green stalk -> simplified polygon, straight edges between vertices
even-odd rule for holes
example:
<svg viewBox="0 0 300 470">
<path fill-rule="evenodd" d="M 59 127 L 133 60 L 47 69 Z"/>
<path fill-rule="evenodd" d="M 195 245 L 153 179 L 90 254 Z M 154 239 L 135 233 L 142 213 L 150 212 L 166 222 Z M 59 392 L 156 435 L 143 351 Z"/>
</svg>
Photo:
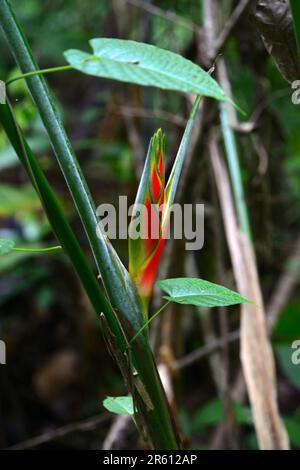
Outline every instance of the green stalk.
<svg viewBox="0 0 300 470">
<path fill-rule="evenodd" d="M 88 236 L 98 266 L 99 274 L 101 271 L 98 260 L 103 258 L 102 254 L 99 249 L 99 240 L 96 234 L 97 221 L 95 208 L 88 188 L 77 161 L 54 104 L 53 98 L 51 97 L 46 84 L 42 76 L 33 75 L 26 78 L 26 80 L 33 99 L 35 103 L 48 134 L 59 164 L 63 173 Z M 0 6 L 1 24 L 17 63 L 23 74 L 31 74 L 38 69 L 29 46 L 23 33 L 13 13 L 9 2 L 5 0 L 0 0 Z"/>
<path fill-rule="evenodd" d="M 145 322 L 145 323 L 142 327 L 134 336 L 130 341 L 129 344 L 131 345 L 138 337 L 143 331 L 143 330 L 147 328 L 154 319 L 169 305 L 171 301 L 168 301 L 164 304 L 163 304 L 157 312 L 151 316 L 151 318 Z"/>
<path fill-rule="evenodd" d="M 17 127 L 10 106 L 6 105 L 0 105 L 0 121 L 12 145 L 17 153 L 40 197 L 44 208 L 53 229 L 64 250 L 68 255 L 79 277 L 98 316 L 103 312 L 121 350 L 125 351 L 125 341 L 117 321 L 114 316 L 110 306 L 102 292 L 96 279 L 92 272 L 82 251 L 63 213 L 59 203 L 35 157 L 28 145 L 21 135 L 21 131 Z M 131 347 L 135 368 L 143 371 L 142 377 L 149 377 L 147 391 L 153 404 L 157 404 L 158 412 L 154 411 L 149 412 L 142 402 L 140 406 L 145 408 L 144 413 L 148 415 L 152 425 L 151 440 L 155 449 L 175 449 L 179 447 L 174 440 L 174 433 L 164 395 L 151 351 L 143 345 L 137 343 Z M 19 139 L 23 138 L 23 144 Z M 135 357 L 139 358 L 135 361 Z"/>
<path fill-rule="evenodd" d="M 17 247 L 12 249 L 12 251 L 18 252 L 33 253 L 47 253 L 58 252 L 62 250 L 62 246 L 52 246 L 54 247 L 40 248 L 21 248 Z"/>
<path fill-rule="evenodd" d="M 50 68 L 35 71 L 16 76 L 7 81 L 6 82 L 6 86 L 7 86 L 21 79 L 26 79 L 26 78 L 38 75 L 42 75 L 52 73 L 64 71 L 74 70 L 74 69 L 71 65 L 67 65 L 65 66 L 61 66 Z"/>
<path fill-rule="evenodd" d="M 229 169 L 237 212 L 240 225 L 243 232 L 250 240 L 251 238 L 251 232 L 248 213 L 243 186 L 239 158 L 235 136 L 233 131 L 230 125 L 229 120 L 227 105 L 220 103 L 220 115 L 222 130 L 226 153 Z"/>
<path fill-rule="evenodd" d="M 143 316 L 138 299 L 127 272 L 110 244 L 103 235 L 99 239 L 96 232 L 97 220 L 94 204 L 88 188 L 77 161 L 70 142 L 64 129 L 43 77 L 39 75 L 33 75 L 26 78 L 29 89 L 48 134 L 61 169 L 70 191 L 86 232 L 97 266 L 112 305 L 118 314 L 119 320 L 128 337 L 140 329 L 143 323 Z M 165 395 L 146 335 L 140 335 L 131 347 L 133 364 L 137 372 L 134 380 L 140 380 L 144 391 L 139 393 L 139 408 L 142 412 L 147 431 L 154 448 L 159 449 L 177 449 L 179 445 L 178 440 L 169 411 Z M 38 69 L 28 43 L 7 0 L 0 0 L 0 22 L 17 63 L 23 74 L 33 73 Z M 118 342 L 120 350 L 124 352 L 122 345 Z M 106 317 L 108 322 L 111 317 Z"/>
</svg>

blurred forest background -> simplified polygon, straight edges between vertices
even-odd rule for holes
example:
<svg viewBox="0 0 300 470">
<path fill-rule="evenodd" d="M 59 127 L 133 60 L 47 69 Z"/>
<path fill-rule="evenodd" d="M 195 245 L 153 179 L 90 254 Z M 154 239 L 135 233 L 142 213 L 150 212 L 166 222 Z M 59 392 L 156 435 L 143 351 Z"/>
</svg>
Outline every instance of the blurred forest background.
<svg viewBox="0 0 300 470">
<path fill-rule="evenodd" d="M 69 263 L 63 254 L 35 255 L 14 252 L 0 258 L 0 337 L 7 344 L 7 365 L 0 365 L 0 447 L 55 449 L 134 448 L 142 446 L 132 423 L 125 417 L 117 418 L 105 411 L 101 403 L 107 395 L 117 396 L 126 394 L 119 371 L 107 352 L 99 324 Z M 222 53 L 225 59 L 234 99 L 245 112 L 244 116 L 239 113 L 235 128 L 263 295 L 272 327 L 271 336 L 277 364 L 277 381 L 279 405 L 293 448 L 300 448 L 300 367 L 291 362 L 291 343 L 300 337 L 300 300 L 299 289 L 300 257 L 300 158 L 299 107 L 291 103 L 291 86 L 282 77 L 245 9 L 227 38 Z M 119 195 L 127 195 L 133 203 L 150 136 L 161 126 L 167 136 L 167 165 L 171 165 L 177 150 L 191 105 L 190 99 L 175 93 L 112 82 L 68 71 L 46 77 L 58 100 L 63 119 L 93 193 L 97 205 L 103 202 L 117 203 Z M 210 448 L 256 449 L 257 445 L 250 408 L 240 379 L 239 338 L 240 308 L 206 310 L 174 305 L 153 324 L 153 344 L 158 358 L 171 374 L 180 427 L 186 446 L 193 449 Z M 95 37 L 117 37 L 146 42 L 180 53 L 208 70 L 213 64 L 203 48 L 202 13 L 201 0 L 87 0 L 83 2 L 79 0 L 13 0 L 13 4 L 41 68 L 64 65 L 63 51 L 70 48 L 88 49 L 88 39 Z M 225 237 L 216 186 L 208 153 L 208 142 L 212 129 L 216 137 L 220 135 L 217 106 L 213 101 L 208 101 L 204 120 L 197 126 L 181 190 L 181 201 L 205 204 L 205 245 L 201 251 L 187 253 L 179 240 L 167 247 L 161 268 L 160 278 L 186 276 L 200 277 L 236 289 Z M 34 247 L 56 244 L 38 199 L 4 133 L 0 128 L 0 238 L 14 238 L 19 246 Z M 10 93 L 18 121 L 59 195 L 82 244 L 88 252 L 87 243 L 42 125 L 23 80 L 11 84 Z M 19 74 L 2 33 L 0 37 L 0 78 L 4 81 Z M 229 16 L 238 2 L 225 1 L 221 3 L 224 17 Z M 122 259 L 127 260 L 127 241 L 117 241 L 116 245 Z M 156 311 L 161 298 L 155 294 L 151 311 Z"/>
</svg>

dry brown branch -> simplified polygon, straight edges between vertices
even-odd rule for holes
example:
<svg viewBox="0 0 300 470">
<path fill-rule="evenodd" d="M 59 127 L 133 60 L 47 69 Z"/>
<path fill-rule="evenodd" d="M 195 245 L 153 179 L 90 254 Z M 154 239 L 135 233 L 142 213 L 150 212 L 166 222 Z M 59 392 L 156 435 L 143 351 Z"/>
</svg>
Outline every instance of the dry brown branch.
<svg viewBox="0 0 300 470">
<path fill-rule="evenodd" d="M 195 23 L 176 14 L 174 11 L 164 10 L 156 6 L 146 2 L 142 0 L 125 0 L 136 7 L 141 8 L 151 14 L 162 18 L 166 20 L 182 26 L 193 31 L 198 32 L 202 29 Z"/>
<path fill-rule="evenodd" d="M 241 331 L 241 358 L 259 444 L 261 449 L 289 449 L 287 434 L 281 422 L 277 403 L 276 382 L 273 355 L 266 329 L 264 307 L 261 293 L 253 247 L 246 235 L 242 233 L 236 218 L 235 207 L 233 202 L 231 188 L 225 164 L 219 151 L 216 135 L 211 134 L 209 142 L 209 153 L 218 192 L 227 242 L 232 262 L 234 275 L 239 292 L 246 297 L 252 300 L 253 304 L 243 304 L 242 308 Z M 218 2 L 214 0 L 204 0 L 204 22 L 209 50 L 213 50 L 219 26 L 220 14 Z M 221 60 L 218 64 L 218 78 L 226 94 L 231 97 L 231 89 L 227 74 L 225 62 Z M 229 119 L 232 124 L 237 122 L 236 113 L 232 106 L 228 106 Z"/>
<path fill-rule="evenodd" d="M 187 123 L 187 119 L 180 116 L 175 115 L 169 112 L 157 109 L 148 109 L 140 107 L 128 106 L 121 106 L 120 108 L 122 115 L 126 116 L 139 117 L 147 119 L 158 119 L 166 121 L 180 127 L 185 127 Z"/>
<path fill-rule="evenodd" d="M 253 304 L 243 304 L 242 309 L 241 336 L 241 357 L 259 443 L 261 449 L 288 449 L 288 442 L 286 432 L 281 423 L 277 406 L 274 365 L 272 351 L 268 341 L 264 315 L 264 309 L 256 269 L 255 256 L 251 245 L 247 238 L 240 232 L 236 218 L 229 180 L 226 168 L 219 151 L 216 139 L 212 134 L 209 143 L 209 153 L 217 184 L 225 229 L 226 236 L 231 257 L 236 281 L 239 291 L 245 296 L 252 300 Z"/>
<path fill-rule="evenodd" d="M 286 266 L 274 287 L 273 292 L 267 307 L 267 328 L 269 336 L 271 336 L 273 329 L 276 324 L 281 311 L 284 306 L 288 301 L 291 296 L 294 289 L 299 282 L 300 264 L 300 236 L 298 236 L 294 244 L 294 246 L 286 263 Z M 246 395 L 246 387 L 242 371 L 238 371 L 232 387 L 234 399 L 238 402 L 243 402 Z M 213 439 L 212 448 L 219 448 L 220 444 L 223 440 L 225 431 L 224 426 L 220 425 L 217 429 Z M 199 350 L 199 358 L 200 359 L 210 353 L 209 348 L 207 352 L 204 350 L 201 355 L 201 350 Z M 193 357 L 190 357 L 190 365 L 194 362 Z M 189 365 L 188 358 L 186 355 L 187 365 Z M 239 332 L 237 332 L 236 340 L 239 336 Z M 214 347 L 218 347 L 218 344 L 210 346 Z M 184 357 L 182 360 L 184 365 Z M 196 356 L 194 360 L 198 359 Z"/>
<path fill-rule="evenodd" d="M 248 6 L 252 0 L 240 0 L 235 9 L 226 23 L 222 31 L 219 36 L 216 40 L 214 46 L 214 57 L 216 57 L 220 50 L 222 50 L 224 46 L 232 31 L 238 22 Z"/>
<path fill-rule="evenodd" d="M 235 342 L 239 339 L 240 335 L 240 331 L 235 331 L 228 334 L 226 339 L 221 338 L 208 343 L 204 346 L 179 359 L 175 360 L 177 361 L 171 366 L 177 370 L 183 369 L 192 365 L 197 361 L 202 359 L 215 352 L 222 349 L 225 344 L 229 344 Z"/>
<path fill-rule="evenodd" d="M 125 440 L 128 434 L 128 430 L 132 425 L 132 421 L 130 416 L 126 415 L 119 415 L 115 417 L 107 435 L 102 445 L 102 450 L 119 450 L 123 448 L 122 442 Z"/>
<path fill-rule="evenodd" d="M 7 449 L 11 450 L 19 450 L 30 449 L 46 443 L 60 439 L 74 432 L 89 432 L 95 429 L 107 421 L 111 420 L 111 416 L 107 414 L 108 415 L 99 415 L 91 417 L 90 418 L 66 425 L 43 434 L 32 438 L 12 446 Z"/>
</svg>

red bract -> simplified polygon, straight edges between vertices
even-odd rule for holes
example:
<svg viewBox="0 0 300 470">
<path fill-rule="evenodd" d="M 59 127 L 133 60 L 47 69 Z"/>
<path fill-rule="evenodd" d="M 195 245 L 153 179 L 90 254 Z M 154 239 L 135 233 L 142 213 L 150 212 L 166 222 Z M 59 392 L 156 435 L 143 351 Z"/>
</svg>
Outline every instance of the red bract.
<svg viewBox="0 0 300 470">
<path fill-rule="evenodd" d="M 169 178 L 166 185 L 165 178 L 165 138 L 160 128 L 151 139 L 145 164 L 134 206 L 129 232 L 129 272 L 146 310 L 149 302 L 163 249 L 169 221 L 171 207 L 174 200 L 182 168 L 201 98 L 197 97 L 192 110 Z"/>
<path fill-rule="evenodd" d="M 162 235 L 162 215 L 164 202 L 165 182 L 165 138 L 160 128 L 151 139 L 144 169 L 134 207 L 130 229 L 129 254 L 129 271 L 141 297 L 146 305 L 147 305 L 152 292 L 159 262 L 162 253 L 164 242 Z M 139 218 L 140 224 L 140 237 L 133 233 L 139 224 L 135 225 L 136 218 Z"/>
</svg>

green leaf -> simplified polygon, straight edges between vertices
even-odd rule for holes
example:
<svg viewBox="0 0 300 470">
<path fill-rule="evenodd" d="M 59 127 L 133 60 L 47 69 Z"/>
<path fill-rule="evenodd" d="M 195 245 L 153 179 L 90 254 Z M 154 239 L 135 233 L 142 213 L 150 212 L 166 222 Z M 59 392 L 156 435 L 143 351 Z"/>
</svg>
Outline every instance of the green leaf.
<svg viewBox="0 0 300 470">
<path fill-rule="evenodd" d="M 114 397 L 108 396 L 103 402 L 103 406 L 109 411 L 113 413 L 124 415 L 130 415 L 130 416 L 134 415 L 134 407 L 133 400 L 131 396 L 124 396 Z"/>
<path fill-rule="evenodd" d="M 236 421 L 240 424 L 249 425 L 249 426 L 253 425 L 253 421 L 252 412 L 251 408 L 243 405 L 239 403 L 233 403 L 233 409 Z"/>
<path fill-rule="evenodd" d="M 168 222 L 170 213 L 170 209 L 174 201 L 182 169 L 187 151 L 189 147 L 190 142 L 198 111 L 201 99 L 201 96 L 198 96 L 195 101 L 188 121 L 178 150 L 177 155 L 168 180 L 165 191 L 165 204 L 163 216 L 163 226 Z"/>
<path fill-rule="evenodd" d="M 225 413 L 224 410 L 224 405 L 220 399 L 215 399 L 204 404 L 196 413 L 193 417 L 191 424 L 191 428 L 192 432 L 198 432 L 207 426 L 217 425 L 224 420 Z"/>
<path fill-rule="evenodd" d="M 157 286 L 169 295 L 163 297 L 171 301 L 181 304 L 187 304 L 191 305 L 211 307 L 232 305 L 242 303 L 248 303 L 249 301 L 237 293 L 219 285 L 201 279 L 193 278 L 176 278 L 158 281 L 157 282 Z"/>
<path fill-rule="evenodd" d="M 215 399 L 206 403 L 196 412 L 188 426 L 190 434 L 202 432 L 206 427 L 218 425 L 223 422 L 225 417 L 225 410 L 224 403 L 219 399 Z M 236 422 L 241 425 L 253 427 L 253 420 L 251 408 L 236 402 L 233 402 L 233 412 Z M 300 447 L 300 423 L 295 416 L 286 418 L 283 419 L 285 425 L 292 444 L 297 447 Z M 257 448 L 257 445 L 252 444 L 253 448 Z"/>
<path fill-rule="evenodd" d="M 286 418 L 285 417 L 284 422 L 286 428 L 291 442 L 295 447 L 300 448 L 300 422 L 298 421 L 294 418 Z"/>
<path fill-rule="evenodd" d="M 87 74 L 145 86 L 154 86 L 159 88 L 203 95 L 215 98 L 219 100 L 227 100 L 226 96 L 215 80 L 206 72 L 197 65 L 177 54 L 148 44 L 127 40 L 99 38 L 89 41 L 94 54 L 90 54 L 77 50 L 69 50 L 64 53 L 66 60 L 76 69 Z"/>
<path fill-rule="evenodd" d="M 15 243 L 13 240 L 5 239 L 0 239 L 0 255 L 3 255 L 8 253 L 12 251 L 15 245 Z"/>
<path fill-rule="evenodd" d="M 225 410 L 224 403 L 219 399 L 214 399 L 204 404 L 196 413 L 193 417 L 191 424 L 191 432 L 197 432 L 201 431 L 204 427 L 216 425 L 220 423 L 224 420 L 225 416 Z M 251 408 L 245 406 L 239 403 L 235 402 L 233 405 L 233 410 L 234 416 L 237 422 L 242 425 L 253 425 L 253 421 L 252 417 Z"/>
</svg>

